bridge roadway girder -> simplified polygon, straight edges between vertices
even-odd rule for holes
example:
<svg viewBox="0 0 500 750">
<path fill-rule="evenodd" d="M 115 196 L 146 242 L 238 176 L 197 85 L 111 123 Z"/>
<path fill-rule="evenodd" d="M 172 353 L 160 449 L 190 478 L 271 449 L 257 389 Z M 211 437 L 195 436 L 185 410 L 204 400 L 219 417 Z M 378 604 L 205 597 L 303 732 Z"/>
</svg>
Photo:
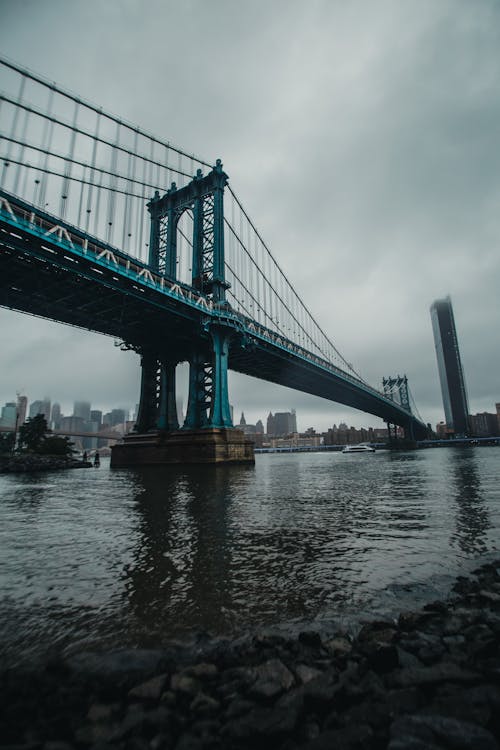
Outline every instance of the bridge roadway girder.
<svg viewBox="0 0 500 750">
<path fill-rule="evenodd" d="M 314 364 L 256 339 L 253 347 L 232 347 L 229 354 L 229 365 L 230 369 L 252 376 L 349 406 L 364 412 L 378 416 L 384 420 L 408 428 L 412 421 L 416 439 L 428 436 L 424 425 L 415 419 L 410 420 L 398 405 L 382 398 L 377 394 L 346 378 L 333 374 Z"/>
<path fill-rule="evenodd" d="M 139 286 L 132 279 L 117 273 L 113 269 L 97 268 L 91 259 L 73 259 L 56 243 L 36 238 L 16 227 L 17 238 L 7 231 L 0 221 L 0 306 L 115 337 L 123 340 L 135 347 L 154 349 L 163 355 L 167 349 L 175 350 L 179 362 L 188 358 L 194 338 L 204 337 L 201 325 L 202 315 L 146 286 Z"/>
<path fill-rule="evenodd" d="M 218 317 L 166 294 L 155 288 L 121 272 L 111 265 L 99 264 L 91 256 L 73 253 L 53 236 L 38 236 L 21 225 L 13 224 L 4 213 L 0 218 L 0 306 L 42 317 L 122 339 L 135 349 L 178 362 L 192 359 L 194 354 L 209 362 L 213 349 L 208 321 L 224 325 Z M 407 427 L 411 419 L 398 405 L 361 383 L 331 371 L 280 346 L 253 336 L 242 326 L 231 331 L 229 350 L 229 369 L 308 393 L 376 415 L 389 422 Z M 425 425 L 413 418 L 414 435 L 417 439 L 426 432 Z M 123 261 L 128 258 L 143 268 L 148 267 L 114 248 L 113 252 Z M 69 225 L 67 230 L 84 240 L 85 235 Z M 44 214 L 43 220 L 53 224 L 59 220 Z"/>
</svg>

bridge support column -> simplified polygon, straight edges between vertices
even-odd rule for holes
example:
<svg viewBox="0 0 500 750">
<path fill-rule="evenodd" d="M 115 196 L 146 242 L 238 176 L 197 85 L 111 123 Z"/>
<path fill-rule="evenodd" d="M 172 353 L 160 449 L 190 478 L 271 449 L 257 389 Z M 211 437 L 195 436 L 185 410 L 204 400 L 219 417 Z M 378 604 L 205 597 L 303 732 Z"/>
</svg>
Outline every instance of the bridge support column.
<svg viewBox="0 0 500 750">
<path fill-rule="evenodd" d="M 208 416 L 207 412 L 210 404 L 209 400 L 212 388 L 212 364 L 206 361 L 206 356 L 200 353 L 194 353 L 190 359 L 189 368 L 189 386 L 188 403 L 184 425 L 184 429 L 199 429 L 209 426 Z"/>
<path fill-rule="evenodd" d="M 172 361 L 165 361 L 161 363 L 160 378 L 160 394 L 158 411 L 157 426 L 159 430 L 163 430 L 170 431 L 179 429 L 176 399 L 176 367 L 177 363 Z"/>
<path fill-rule="evenodd" d="M 210 423 L 212 427 L 221 427 L 232 428 L 233 426 L 230 409 L 228 390 L 228 366 L 229 344 L 229 337 L 222 329 L 213 329 L 212 334 L 213 346 L 214 350 L 213 387 L 211 408 L 210 415 Z"/>
<path fill-rule="evenodd" d="M 151 352 L 144 352 L 141 357 L 141 387 L 139 405 L 136 421 L 135 432 L 145 433 L 155 430 L 174 430 L 179 428 L 176 405 L 175 372 L 177 362 L 170 360 L 159 361 L 157 355 Z"/>
<path fill-rule="evenodd" d="M 228 359 L 230 338 L 228 333 L 222 328 L 214 327 L 210 330 L 212 346 L 210 362 L 204 354 L 195 353 L 191 358 L 188 408 L 184 428 L 189 429 L 212 428 L 233 428 L 230 410 L 228 391 Z"/>
<path fill-rule="evenodd" d="M 152 352 L 144 352 L 141 356 L 141 381 L 139 405 L 135 428 L 136 432 L 145 433 L 157 428 L 158 395 L 158 363 L 157 358 Z"/>
<path fill-rule="evenodd" d="M 158 386 L 158 361 L 143 356 L 143 386 L 144 400 L 138 414 L 153 414 L 153 402 L 158 404 L 158 387 L 159 391 L 159 407 L 156 411 L 157 418 L 153 428 L 127 436 L 112 448 L 111 466 L 115 468 L 147 465 L 219 463 L 254 463 L 254 443 L 240 430 L 233 428 L 230 411 L 227 380 L 230 334 L 223 326 L 216 326 L 210 332 L 212 354 L 198 352 L 192 355 L 190 366 L 189 402 L 186 419 L 183 429 L 176 429 L 177 425 L 175 406 L 175 363 L 163 363 L 159 375 L 160 386 Z"/>
</svg>

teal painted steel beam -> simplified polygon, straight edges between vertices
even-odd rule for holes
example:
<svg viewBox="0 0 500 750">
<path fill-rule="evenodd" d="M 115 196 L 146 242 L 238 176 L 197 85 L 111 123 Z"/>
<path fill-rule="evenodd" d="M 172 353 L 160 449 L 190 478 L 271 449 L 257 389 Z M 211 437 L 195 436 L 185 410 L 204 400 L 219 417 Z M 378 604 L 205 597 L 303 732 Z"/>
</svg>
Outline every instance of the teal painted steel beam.
<svg viewBox="0 0 500 750">
<path fill-rule="evenodd" d="M 173 361 L 166 361 L 161 363 L 160 370 L 160 392 L 157 419 L 157 426 L 159 430 L 170 431 L 179 429 L 176 399 L 176 368 L 177 362 Z"/>
<path fill-rule="evenodd" d="M 218 327 L 213 327 L 211 331 L 213 346 L 214 365 L 213 368 L 213 386 L 211 402 L 210 419 L 210 427 L 224 427 L 228 428 L 233 427 L 230 410 L 228 387 L 228 364 L 229 344 L 230 342 L 228 332 Z"/>
</svg>

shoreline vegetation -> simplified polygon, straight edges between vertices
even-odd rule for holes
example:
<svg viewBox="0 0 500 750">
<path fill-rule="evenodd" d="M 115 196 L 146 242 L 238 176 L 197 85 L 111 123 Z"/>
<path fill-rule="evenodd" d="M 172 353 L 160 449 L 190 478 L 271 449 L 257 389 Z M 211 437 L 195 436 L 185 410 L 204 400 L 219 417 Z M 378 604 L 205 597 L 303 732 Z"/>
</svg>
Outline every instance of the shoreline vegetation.
<svg viewBox="0 0 500 750">
<path fill-rule="evenodd" d="M 21 425 L 17 435 L 17 429 L 13 432 L 0 434 L 0 473 L 20 473 L 77 468 L 89 468 L 92 464 L 86 460 L 78 460 L 74 456 L 73 444 L 68 437 L 54 436 L 47 427 L 47 421 L 41 413 L 34 417 L 30 417 L 25 423 Z"/>
<path fill-rule="evenodd" d="M 0 474 L 11 473 L 21 473 L 45 471 L 79 468 L 87 468 L 92 466 L 91 462 L 78 459 L 68 456 L 21 453 L 17 454 L 0 454 Z"/>
<path fill-rule="evenodd" d="M 340 630 L 328 636 L 309 629 L 293 636 L 258 632 L 233 640 L 218 639 L 188 649 L 176 644 L 160 649 L 133 649 L 82 653 L 52 658 L 41 668 L 10 668 L 0 673 L 1 743 L 22 750 L 112 750 L 198 750 L 268 748 L 275 750 L 445 750 L 498 750 L 500 735 L 500 560 L 482 565 L 468 577 L 458 577 L 447 599 L 430 602 L 419 610 L 401 613 L 396 619 L 366 621 L 355 635 Z"/>
</svg>

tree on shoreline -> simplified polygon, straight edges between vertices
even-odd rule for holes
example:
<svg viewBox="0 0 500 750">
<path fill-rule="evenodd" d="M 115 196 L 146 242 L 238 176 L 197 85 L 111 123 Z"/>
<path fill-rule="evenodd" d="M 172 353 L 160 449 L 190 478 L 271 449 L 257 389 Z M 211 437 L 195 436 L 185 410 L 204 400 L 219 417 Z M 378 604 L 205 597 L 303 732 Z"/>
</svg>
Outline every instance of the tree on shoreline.
<svg viewBox="0 0 500 750">
<path fill-rule="evenodd" d="M 19 429 L 19 447 L 24 448 L 29 451 L 38 452 L 44 438 L 48 429 L 46 418 L 41 414 L 39 414 L 34 417 L 28 419 Z"/>
<path fill-rule="evenodd" d="M 73 455 L 73 444 L 68 437 L 56 436 L 47 436 L 48 428 L 46 419 L 41 413 L 29 419 L 19 428 L 19 446 L 21 450 L 25 450 L 33 453 L 46 455 L 69 456 Z"/>
<path fill-rule="evenodd" d="M 0 433 L 0 454 L 9 453 L 13 451 L 15 443 L 15 436 L 14 432 L 10 432 L 6 433 Z"/>
</svg>

